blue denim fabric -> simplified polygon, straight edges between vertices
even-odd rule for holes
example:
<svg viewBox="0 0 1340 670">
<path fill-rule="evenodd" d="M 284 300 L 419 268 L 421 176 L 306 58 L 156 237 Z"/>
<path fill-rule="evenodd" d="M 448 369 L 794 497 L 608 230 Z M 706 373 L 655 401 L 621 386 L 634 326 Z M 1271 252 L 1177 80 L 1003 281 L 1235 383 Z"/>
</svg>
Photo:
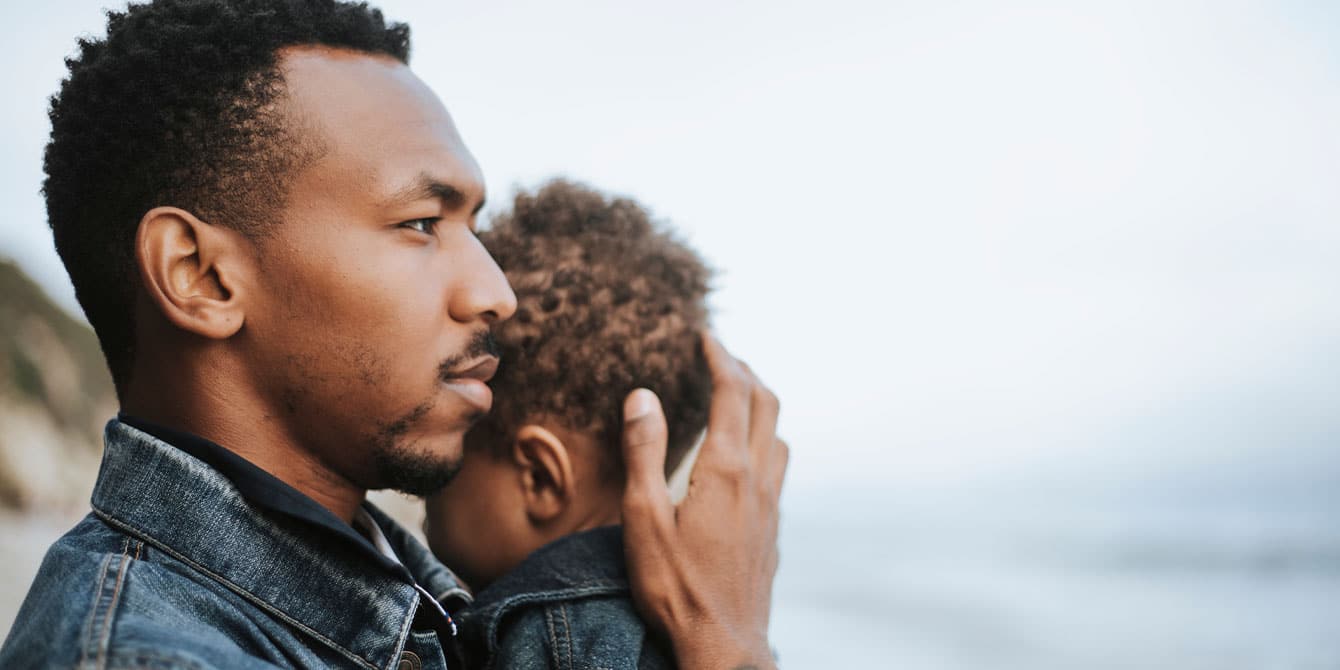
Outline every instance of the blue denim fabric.
<svg viewBox="0 0 1340 670">
<path fill-rule="evenodd" d="M 633 607 L 626 574 L 621 527 L 612 526 L 566 536 L 534 552 L 521 565 L 476 595 L 475 602 L 457 616 L 468 667 L 522 670 L 627 669 L 657 670 L 675 667 L 670 654 L 650 635 Z"/>
<path fill-rule="evenodd" d="M 292 668 L 337 667 L 383 669 L 447 667 L 440 635 L 421 625 L 431 604 L 420 599 L 420 587 L 452 609 L 469 599 L 456 578 L 402 528 L 369 504 L 367 508 L 408 570 L 388 570 L 328 530 L 252 505 L 226 477 L 194 457 L 124 423 L 112 420 L 106 430 L 106 448 L 88 516 L 49 549 L 0 655 L 0 668 Z"/>
</svg>

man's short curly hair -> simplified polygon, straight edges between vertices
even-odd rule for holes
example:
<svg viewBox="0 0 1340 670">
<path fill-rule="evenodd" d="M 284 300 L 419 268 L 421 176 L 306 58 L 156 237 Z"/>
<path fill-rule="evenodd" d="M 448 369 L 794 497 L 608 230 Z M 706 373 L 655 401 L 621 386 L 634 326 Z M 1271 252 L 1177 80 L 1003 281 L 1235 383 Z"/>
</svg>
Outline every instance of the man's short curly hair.
<svg viewBox="0 0 1340 670">
<path fill-rule="evenodd" d="M 284 89 L 277 56 L 284 47 L 309 45 L 342 48 L 408 60 L 409 27 L 385 22 L 380 12 L 364 4 L 326 0 L 156 0 L 109 13 L 106 39 L 81 38 L 77 55 L 65 60 L 70 73 L 50 102 L 51 138 L 46 148 L 44 193 L 55 244 L 74 285 L 76 295 L 97 334 L 117 386 L 124 385 L 132 358 L 134 297 L 139 283 L 133 248 L 138 222 L 153 207 L 172 204 L 211 222 L 254 236 L 261 235 L 283 203 L 291 175 L 320 150 L 285 124 L 279 103 Z"/>
<path fill-rule="evenodd" d="M 712 274 L 699 255 L 650 218 L 648 212 L 629 198 L 608 199 L 593 189 L 556 179 L 534 194 L 518 193 L 511 211 L 496 217 L 480 238 L 505 272 L 519 303 L 514 317 L 495 328 L 503 361 L 492 383 L 496 398 L 492 412 L 478 428 L 494 448 L 505 448 L 525 422 L 553 419 L 569 429 L 593 435 L 611 456 L 601 470 L 608 475 L 620 471 L 619 442 L 624 397 L 638 387 L 650 388 L 661 398 L 668 424 L 667 473 L 679 463 L 706 425 L 712 384 L 698 335 L 707 323 L 706 296 Z"/>
</svg>

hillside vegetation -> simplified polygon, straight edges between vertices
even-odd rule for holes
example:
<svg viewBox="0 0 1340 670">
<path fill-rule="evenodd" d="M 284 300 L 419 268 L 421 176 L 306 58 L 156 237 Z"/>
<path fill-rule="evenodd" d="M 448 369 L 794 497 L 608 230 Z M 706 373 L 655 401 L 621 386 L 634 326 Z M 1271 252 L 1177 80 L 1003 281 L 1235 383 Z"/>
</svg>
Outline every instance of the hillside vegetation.
<svg viewBox="0 0 1340 670">
<path fill-rule="evenodd" d="M 116 412 L 115 394 L 96 339 L 89 327 L 60 308 L 12 261 L 0 259 L 0 507 L 35 511 L 43 507 L 53 511 L 86 505 L 101 452 L 101 434 L 104 423 Z"/>
</svg>

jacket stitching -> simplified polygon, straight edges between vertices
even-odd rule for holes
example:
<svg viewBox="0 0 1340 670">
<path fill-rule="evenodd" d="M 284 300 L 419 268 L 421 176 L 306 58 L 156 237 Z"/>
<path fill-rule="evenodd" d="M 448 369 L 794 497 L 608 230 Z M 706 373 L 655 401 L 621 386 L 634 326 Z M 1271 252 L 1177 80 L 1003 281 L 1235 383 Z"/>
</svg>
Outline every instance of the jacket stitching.
<svg viewBox="0 0 1340 670">
<path fill-rule="evenodd" d="M 386 670 L 398 667 L 400 657 L 409 641 L 410 630 L 418 608 L 421 604 L 419 600 L 416 600 L 416 604 L 411 608 L 407 617 L 401 628 L 398 642 L 388 662 Z"/>
<path fill-rule="evenodd" d="M 568 620 L 566 608 L 566 603 L 559 602 L 559 607 L 563 622 L 564 638 L 567 649 L 569 668 L 573 667 L 575 656 L 572 646 L 571 626 Z"/>
<path fill-rule="evenodd" d="M 115 570 L 115 583 L 109 596 L 107 578 L 112 571 L 112 562 L 119 555 L 110 553 L 104 558 L 89 615 L 84 632 L 84 641 L 81 647 L 79 665 L 83 667 L 106 668 L 112 621 L 124 576 L 131 538 L 127 536 L 123 538 L 122 549 Z M 96 652 L 96 657 L 89 657 Z"/>
<path fill-rule="evenodd" d="M 562 668 L 562 662 L 557 641 L 557 636 L 553 618 L 553 614 L 550 608 L 545 608 L 544 614 L 549 641 L 549 647 L 553 667 L 558 668 Z"/>
<path fill-rule="evenodd" d="M 101 596 L 107 572 L 114 554 L 109 554 L 104 557 L 99 573 L 99 579 L 94 591 L 94 598 L 90 608 L 89 616 L 85 623 L 83 638 L 84 642 L 81 646 L 80 658 L 78 663 L 80 667 L 85 666 L 88 660 L 88 652 L 92 646 L 93 632 L 98 612 L 98 602 Z"/>
<path fill-rule="evenodd" d="M 117 575 L 113 592 L 106 611 L 103 616 L 103 631 L 100 637 L 98 667 L 103 669 L 107 668 L 107 653 L 110 646 L 110 641 L 112 622 L 127 571 L 127 564 L 130 559 L 127 545 L 117 566 Z"/>
<path fill-rule="evenodd" d="M 543 604 L 561 599 L 576 599 L 596 596 L 626 594 L 630 591 L 627 583 L 613 580 L 597 580 L 583 586 L 527 593 L 513 595 L 494 603 L 475 609 L 473 613 L 475 618 L 486 622 L 486 639 L 490 653 L 496 652 L 498 645 L 499 623 L 508 613 L 521 606 L 537 604 Z"/>
<path fill-rule="evenodd" d="M 188 558 L 161 542 L 150 536 L 142 536 L 143 540 L 177 560 L 210 577 L 253 604 L 327 645 L 345 657 L 364 667 L 374 670 L 379 670 L 377 665 L 349 650 L 278 609 L 238 585 L 211 571 L 202 565 Z M 95 507 L 92 512 L 107 523 L 125 532 L 141 537 L 140 533 L 135 528 Z"/>
<path fill-rule="evenodd" d="M 118 654 L 113 656 L 108 667 L 113 670 L 158 670 L 168 668 L 175 670 L 203 670 L 203 666 L 192 660 L 184 659 L 180 657 L 142 650 L 129 654 Z"/>
</svg>

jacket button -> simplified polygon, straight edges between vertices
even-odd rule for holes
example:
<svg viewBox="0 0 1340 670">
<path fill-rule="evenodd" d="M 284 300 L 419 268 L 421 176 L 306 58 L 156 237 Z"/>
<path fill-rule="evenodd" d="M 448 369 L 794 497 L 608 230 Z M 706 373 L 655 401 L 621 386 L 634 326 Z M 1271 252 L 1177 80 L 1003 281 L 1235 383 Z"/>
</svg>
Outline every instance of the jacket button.
<svg viewBox="0 0 1340 670">
<path fill-rule="evenodd" d="M 398 670 L 422 670 L 422 664 L 420 658 L 414 653 L 410 651 L 403 651 L 399 658 Z"/>
</svg>

